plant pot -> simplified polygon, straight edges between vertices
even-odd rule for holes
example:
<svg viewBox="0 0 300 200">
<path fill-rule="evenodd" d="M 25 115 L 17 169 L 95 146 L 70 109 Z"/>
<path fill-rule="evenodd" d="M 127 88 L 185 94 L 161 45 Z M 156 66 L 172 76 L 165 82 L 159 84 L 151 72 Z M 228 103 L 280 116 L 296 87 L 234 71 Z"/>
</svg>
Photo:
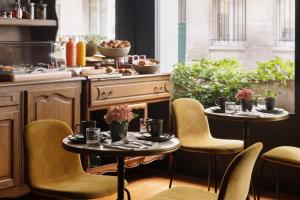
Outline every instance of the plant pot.
<svg viewBox="0 0 300 200">
<path fill-rule="evenodd" d="M 264 100 L 266 100 L 266 110 L 270 111 L 274 109 L 275 105 L 275 98 L 271 97 L 268 97 Z"/>
<path fill-rule="evenodd" d="M 120 140 L 124 138 L 126 138 L 126 137 L 128 130 L 128 122 L 124 122 L 120 123 L 116 122 L 112 122 L 114 123 L 110 124 L 110 130 L 112 141 L 113 142 L 119 141 Z"/>
<path fill-rule="evenodd" d="M 244 112 L 248 110 L 248 111 L 252 111 L 252 109 L 253 105 L 251 104 L 253 104 L 251 100 L 242 99 L 241 102 L 242 111 L 244 111 Z"/>
</svg>

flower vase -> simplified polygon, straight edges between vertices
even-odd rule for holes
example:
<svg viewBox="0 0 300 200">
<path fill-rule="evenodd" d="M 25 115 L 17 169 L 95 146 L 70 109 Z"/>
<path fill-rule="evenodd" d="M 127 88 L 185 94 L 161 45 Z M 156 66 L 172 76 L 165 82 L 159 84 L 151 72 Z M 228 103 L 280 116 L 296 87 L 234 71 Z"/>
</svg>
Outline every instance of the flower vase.
<svg viewBox="0 0 300 200">
<path fill-rule="evenodd" d="M 121 139 L 126 138 L 126 137 L 128 130 L 128 122 L 122 122 L 120 123 L 116 122 L 112 122 L 112 124 L 110 124 L 110 130 L 112 141 L 113 142 L 115 142 L 121 140 Z"/>
<path fill-rule="evenodd" d="M 252 106 L 253 108 L 252 101 L 250 100 L 242 99 L 241 102 L 242 111 L 246 112 L 248 109 L 248 111 L 252 111 Z"/>
</svg>

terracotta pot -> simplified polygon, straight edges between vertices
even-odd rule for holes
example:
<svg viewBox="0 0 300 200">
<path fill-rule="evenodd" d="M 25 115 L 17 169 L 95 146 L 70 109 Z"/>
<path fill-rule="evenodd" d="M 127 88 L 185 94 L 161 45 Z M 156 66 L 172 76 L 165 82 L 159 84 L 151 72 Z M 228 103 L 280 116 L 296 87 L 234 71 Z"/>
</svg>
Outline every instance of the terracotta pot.
<svg viewBox="0 0 300 200">
<path fill-rule="evenodd" d="M 113 142 L 119 141 L 120 140 L 124 138 L 126 138 L 128 130 L 128 122 L 124 122 L 120 123 L 116 122 L 112 122 L 114 123 L 110 124 L 110 130 L 112 141 Z"/>
</svg>

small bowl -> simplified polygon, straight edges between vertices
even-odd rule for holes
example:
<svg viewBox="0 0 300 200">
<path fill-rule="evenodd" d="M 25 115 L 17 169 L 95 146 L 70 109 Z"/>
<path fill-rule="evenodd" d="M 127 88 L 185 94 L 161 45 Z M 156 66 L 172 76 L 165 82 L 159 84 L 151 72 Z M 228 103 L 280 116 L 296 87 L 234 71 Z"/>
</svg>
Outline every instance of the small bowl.
<svg viewBox="0 0 300 200">
<path fill-rule="evenodd" d="M 139 65 L 139 60 L 137 60 L 133 61 L 133 67 L 137 73 L 138 72 L 140 74 L 153 74 L 157 72 L 159 70 L 160 66 L 159 67 L 160 61 L 153 59 L 146 59 L 156 64 L 155 66 L 151 65 Z"/>
<path fill-rule="evenodd" d="M 116 58 L 119 57 L 126 57 L 124 56 L 128 55 L 129 51 L 130 51 L 130 47 L 120 48 L 108 48 L 102 47 L 98 45 L 98 49 L 99 51 L 103 56 Z"/>
</svg>

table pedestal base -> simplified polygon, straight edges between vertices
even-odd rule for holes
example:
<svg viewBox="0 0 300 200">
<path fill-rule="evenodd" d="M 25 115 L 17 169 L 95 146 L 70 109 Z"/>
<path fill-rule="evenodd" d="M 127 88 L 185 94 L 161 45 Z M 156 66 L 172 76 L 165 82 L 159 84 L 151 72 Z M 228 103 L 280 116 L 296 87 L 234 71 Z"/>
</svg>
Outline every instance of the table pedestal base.
<svg viewBox="0 0 300 200">
<path fill-rule="evenodd" d="M 118 171 L 117 170 L 118 178 L 118 196 L 117 200 L 124 200 L 124 184 L 125 172 L 125 168 L 124 157 L 118 157 L 118 167 L 117 165 Z"/>
</svg>

